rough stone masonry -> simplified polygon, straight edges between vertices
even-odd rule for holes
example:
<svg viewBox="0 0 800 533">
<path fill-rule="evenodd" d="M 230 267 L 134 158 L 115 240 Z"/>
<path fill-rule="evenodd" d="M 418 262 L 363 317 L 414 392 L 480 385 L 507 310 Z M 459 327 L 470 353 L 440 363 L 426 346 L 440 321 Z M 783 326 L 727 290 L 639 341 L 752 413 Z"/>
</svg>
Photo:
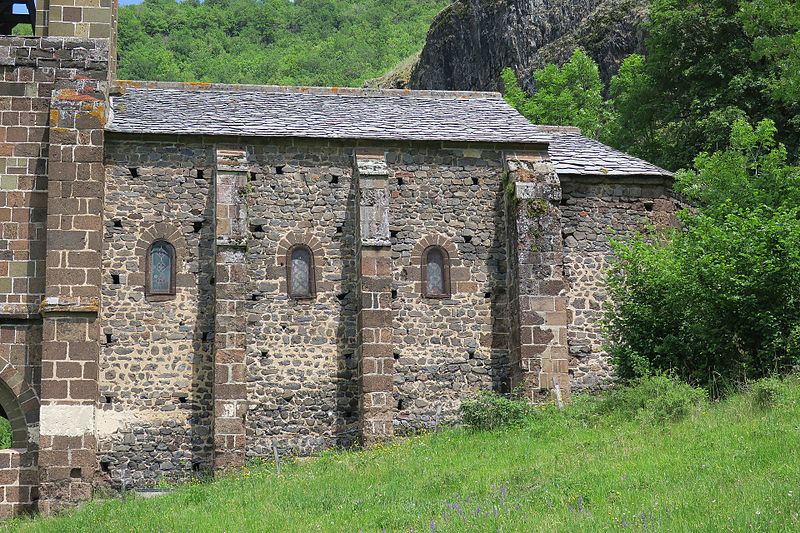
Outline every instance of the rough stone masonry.
<svg viewBox="0 0 800 533">
<path fill-rule="evenodd" d="M 604 302 L 603 271 L 610 254 L 608 237 L 674 223 L 670 173 L 581 136 L 576 130 L 532 126 L 496 94 L 115 82 L 113 73 L 115 9 L 107 0 L 53 0 L 40 8 L 35 37 L 0 37 L 0 409 L 13 425 L 13 449 L 0 451 L 0 517 L 33 510 L 50 513 L 91 497 L 96 487 L 135 488 L 240 467 L 250 457 L 315 453 L 332 446 L 367 445 L 454 421 L 460 401 L 482 388 L 506 392 L 519 386 L 530 399 L 547 398 L 556 384 L 565 397 L 571 391 L 601 388 L 612 377 L 598 323 Z"/>
</svg>

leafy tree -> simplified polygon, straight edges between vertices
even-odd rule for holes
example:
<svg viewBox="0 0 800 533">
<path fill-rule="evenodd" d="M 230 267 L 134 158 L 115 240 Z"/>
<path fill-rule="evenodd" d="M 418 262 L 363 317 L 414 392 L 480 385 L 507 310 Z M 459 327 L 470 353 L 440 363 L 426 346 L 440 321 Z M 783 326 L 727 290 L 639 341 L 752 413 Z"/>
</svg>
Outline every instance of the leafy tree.
<svg viewBox="0 0 800 533">
<path fill-rule="evenodd" d="M 717 151 L 726 147 L 732 124 L 743 119 L 757 122 L 767 117 L 777 124 L 780 133 L 778 138 L 788 146 L 794 161 L 800 138 L 800 123 L 795 89 L 800 89 L 798 41 L 799 18 L 796 0 L 654 0 L 651 7 L 646 61 L 636 58 L 626 62 L 627 72 L 619 71 L 616 90 L 612 87 L 615 108 L 621 117 L 608 140 L 611 144 L 673 170 L 689 166 L 695 155 L 702 151 Z"/>
<path fill-rule="evenodd" d="M 359 86 L 366 79 L 380 75 L 422 48 L 428 28 L 435 15 L 448 4 L 447 0 L 261 0 L 144 0 L 143 4 L 121 7 L 119 14 L 119 77 L 133 79 L 275 84 Z"/>
<path fill-rule="evenodd" d="M 621 146 L 634 153 L 646 153 L 648 148 L 653 145 L 656 127 L 651 107 L 651 103 L 656 99 L 654 84 L 646 71 L 644 55 L 632 54 L 623 61 L 616 75 L 612 76 L 609 92 L 610 121 L 603 140 L 615 146 Z M 633 129 L 631 125 L 638 126 Z"/>
<path fill-rule="evenodd" d="M 610 271 L 609 288 L 611 303 L 606 315 L 609 349 L 621 376 L 628 379 L 658 371 L 674 371 L 683 378 L 708 387 L 718 395 L 729 384 L 789 371 L 800 362 L 800 223 L 800 168 L 787 164 L 786 149 L 775 141 L 776 130 L 772 121 L 764 120 L 754 128 L 742 120 L 733 124 L 729 148 L 712 154 L 703 153 L 695 159 L 694 169 L 678 173 L 675 188 L 699 206 L 695 213 L 683 212 L 684 229 L 653 239 L 640 237 L 628 243 L 614 242 L 617 257 Z"/>
<path fill-rule="evenodd" d="M 754 39 L 754 50 L 752 56 L 754 60 L 765 60 L 774 64 L 770 86 L 772 96 L 790 107 L 793 112 L 792 122 L 796 127 L 800 121 L 798 103 L 800 99 L 800 12 L 797 2 L 784 0 L 754 0 L 742 2 L 739 18 L 743 22 L 746 33 Z"/>
<path fill-rule="evenodd" d="M 600 78 L 597 64 L 581 49 L 576 49 L 568 62 L 561 67 L 550 65 L 533 73 L 537 91 L 529 97 L 520 86 L 515 74 L 511 69 L 507 68 L 502 72 L 506 100 L 532 122 L 542 124 L 576 126 L 587 136 L 599 138 L 609 118 L 602 96 L 603 85 Z"/>
</svg>

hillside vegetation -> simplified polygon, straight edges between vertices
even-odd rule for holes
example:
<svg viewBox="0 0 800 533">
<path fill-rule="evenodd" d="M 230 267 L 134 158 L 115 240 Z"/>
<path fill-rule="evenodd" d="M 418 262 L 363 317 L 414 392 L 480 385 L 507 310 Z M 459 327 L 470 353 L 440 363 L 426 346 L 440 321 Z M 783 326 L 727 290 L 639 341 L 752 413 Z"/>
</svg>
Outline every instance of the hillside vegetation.
<svg viewBox="0 0 800 533">
<path fill-rule="evenodd" d="M 381 75 L 405 58 L 418 52 L 423 46 L 428 28 L 435 15 L 448 4 L 447 0 L 272 0 L 144 0 L 143 4 L 121 7 L 119 11 L 119 79 L 128 79 L 329 86 L 360 86 L 366 79 Z"/>
<path fill-rule="evenodd" d="M 748 394 L 732 396 L 718 404 L 696 403 L 704 394 L 659 378 L 601 399 L 580 396 L 563 413 L 552 407 L 534 409 L 517 427 L 495 431 L 450 429 L 365 452 L 330 452 L 310 462 L 285 463 L 279 475 L 271 465 L 254 466 L 236 476 L 208 484 L 184 486 L 168 496 L 147 500 L 130 498 L 90 503 L 82 509 L 57 518 L 13 521 L 8 529 L 21 532 L 168 531 L 205 532 L 240 531 L 358 531 L 371 532 L 384 531 L 615 531 L 625 529 L 667 531 L 787 531 L 800 529 L 800 462 L 796 460 L 800 413 L 800 385 L 797 380 L 760 382 Z"/>
<path fill-rule="evenodd" d="M 534 122 L 580 126 L 585 133 L 617 148 L 673 171 L 690 167 L 699 153 L 718 151 L 728 147 L 733 125 L 739 121 L 757 123 L 766 119 L 775 124 L 777 140 L 785 145 L 789 162 L 800 161 L 800 12 L 796 0 L 650 0 L 649 21 L 640 23 L 638 31 L 647 30 L 644 42 L 645 55 L 631 54 L 623 59 L 609 82 L 608 68 L 589 45 L 575 43 L 584 48 L 557 62 L 563 69 L 553 64 L 526 72 L 507 69 L 503 75 L 504 86 L 512 104 Z M 531 93 L 534 87 L 533 102 L 525 102 L 523 89 Z"/>
</svg>

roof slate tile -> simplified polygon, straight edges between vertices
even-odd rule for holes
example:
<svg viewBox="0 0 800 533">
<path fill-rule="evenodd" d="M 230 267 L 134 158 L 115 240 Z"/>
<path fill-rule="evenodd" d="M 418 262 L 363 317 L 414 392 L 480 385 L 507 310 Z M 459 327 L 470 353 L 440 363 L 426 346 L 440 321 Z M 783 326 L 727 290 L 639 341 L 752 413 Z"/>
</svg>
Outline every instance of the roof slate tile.
<svg viewBox="0 0 800 533">
<path fill-rule="evenodd" d="M 111 118 L 105 129 L 112 132 L 144 134 L 208 135 L 423 141 L 483 142 L 509 144 L 550 144 L 549 151 L 557 172 L 562 175 L 671 176 L 666 170 L 582 136 L 576 129 L 533 125 L 505 102 L 498 93 L 283 87 L 149 82 L 122 82 L 111 99 Z"/>
</svg>

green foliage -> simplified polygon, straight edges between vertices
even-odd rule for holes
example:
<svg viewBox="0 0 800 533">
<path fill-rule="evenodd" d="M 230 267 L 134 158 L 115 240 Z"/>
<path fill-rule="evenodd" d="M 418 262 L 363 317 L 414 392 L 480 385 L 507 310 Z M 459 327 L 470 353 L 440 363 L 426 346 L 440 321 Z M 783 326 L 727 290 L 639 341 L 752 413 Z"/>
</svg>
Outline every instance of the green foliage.
<svg viewBox="0 0 800 533">
<path fill-rule="evenodd" d="M 795 113 L 792 122 L 795 127 L 800 126 L 798 114 L 800 110 L 797 103 L 800 99 L 800 9 L 795 1 L 788 0 L 752 0 L 742 2 L 739 19 L 743 24 L 746 34 L 752 38 L 754 46 L 751 58 L 757 61 L 765 60 L 772 65 L 768 86 L 772 96 L 788 106 Z"/>
<path fill-rule="evenodd" d="M 532 407 L 527 400 L 521 398 L 504 396 L 490 391 L 480 391 L 475 398 L 462 402 L 460 408 L 462 422 L 468 427 L 478 430 L 490 430 L 505 427 L 511 427 L 523 424 L 532 411 Z"/>
<path fill-rule="evenodd" d="M 33 35 L 33 30 L 30 24 L 19 24 L 12 29 L 12 35 L 19 36 L 29 36 Z"/>
<path fill-rule="evenodd" d="M 778 124 L 779 140 L 788 145 L 794 161 L 800 138 L 800 107 L 797 96 L 800 92 L 800 32 L 800 13 L 795 0 L 655 0 L 651 7 L 646 61 L 636 56 L 627 60 L 610 86 L 614 110 L 618 115 L 606 141 L 617 147 L 673 170 L 689 166 L 698 152 L 721 150 L 726 146 L 732 125 L 739 120 L 760 121 L 767 118 Z"/>
<path fill-rule="evenodd" d="M 12 431 L 10 423 L 6 418 L 0 416 L 0 449 L 8 449 L 12 447 Z"/>
<path fill-rule="evenodd" d="M 214 482 L 180 487 L 169 495 L 148 499 L 130 497 L 90 503 L 52 518 L 19 519 L 3 524 L 7 530 L 25 532 L 132 531 L 321 531 L 420 531 L 452 532 L 479 531 L 527 532 L 552 531 L 796 531 L 800 525 L 800 501 L 798 497 L 797 422 L 800 417 L 800 385 L 790 380 L 780 398 L 780 409 L 753 410 L 749 396 L 735 395 L 679 422 L 648 425 L 611 417 L 583 416 L 596 408 L 596 399 L 578 395 L 563 412 L 552 407 L 523 426 L 495 432 L 449 429 L 366 451 L 324 452 L 318 459 L 286 462 L 279 475 L 271 464 L 242 470 L 239 475 L 220 478 Z"/>
<path fill-rule="evenodd" d="M 645 153 L 653 143 L 654 127 L 652 115 L 649 110 L 651 103 L 658 96 L 653 94 L 655 89 L 645 67 L 645 57 L 637 54 L 632 54 L 623 61 L 616 75 L 612 77 L 609 90 L 611 113 L 610 123 L 603 140 L 615 146 L 623 147 L 631 153 Z"/>
<path fill-rule="evenodd" d="M 672 376 L 659 374 L 640 378 L 628 386 L 616 387 L 603 394 L 597 408 L 599 414 L 626 420 L 636 420 L 648 423 L 657 423 L 669 421 L 679 421 L 696 412 L 702 407 L 708 396 L 704 389 L 696 388 Z"/>
<path fill-rule="evenodd" d="M 568 62 L 561 67 L 550 65 L 533 73 L 536 89 L 532 96 L 528 96 L 520 86 L 515 74 L 511 69 L 507 68 L 501 74 L 505 89 L 504 95 L 509 104 L 513 106 L 532 122 L 539 124 L 576 126 L 587 136 L 598 138 L 609 118 L 602 95 L 603 86 L 600 79 L 598 66 L 582 49 L 576 49 Z"/>
<path fill-rule="evenodd" d="M 626 243 L 614 242 L 617 258 L 610 271 L 609 290 L 612 302 L 606 314 L 609 348 L 622 378 L 630 379 L 656 371 L 672 371 L 685 380 L 703 385 L 719 396 L 729 385 L 789 372 L 800 360 L 800 251 L 799 168 L 787 165 L 785 149 L 774 141 L 774 126 L 767 120 L 754 128 L 743 122 L 734 123 L 730 149 L 697 157 L 694 170 L 679 173 L 675 188 L 701 206 L 695 214 L 683 213 L 684 230 L 673 232 L 651 242 L 641 237 Z"/>
<path fill-rule="evenodd" d="M 178 2 L 171 0 L 146 0 L 140 5 L 124 6 L 119 9 L 119 78 L 126 79 L 305 85 L 359 86 L 366 79 L 379 75 L 422 48 L 429 24 L 437 13 L 449 3 L 445 0 L 281 0 L 189 0 Z"/>
<path fill-rule="evenodd" d="M 762 410 L 768 409 L 774 407 L 784 393 L 786 386 L 783 380 L 775 377 L 769 377 L 754 383 L 751 388 L 750 395 L 752 403 L 754 408 Z"/>
</svg>

